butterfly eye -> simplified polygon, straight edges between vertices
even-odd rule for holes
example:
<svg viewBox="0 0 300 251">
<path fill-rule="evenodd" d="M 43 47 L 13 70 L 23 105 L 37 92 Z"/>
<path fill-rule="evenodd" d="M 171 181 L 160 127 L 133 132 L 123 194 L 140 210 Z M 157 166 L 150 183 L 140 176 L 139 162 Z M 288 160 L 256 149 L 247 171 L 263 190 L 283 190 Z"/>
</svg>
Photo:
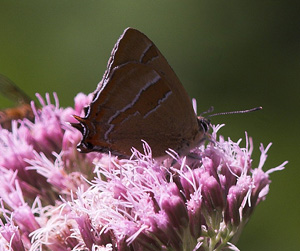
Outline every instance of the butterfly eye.
<svg viewBox="0 0 300 251">
<path fill-rule="evenodd" d="M 198 120 L 199 128 L 203 130 L 205 134 L 207 131 L 208 131 L 211 124 L 210 120 L 206 118 L 202 117 L 198 118 Z"/>
</svg>

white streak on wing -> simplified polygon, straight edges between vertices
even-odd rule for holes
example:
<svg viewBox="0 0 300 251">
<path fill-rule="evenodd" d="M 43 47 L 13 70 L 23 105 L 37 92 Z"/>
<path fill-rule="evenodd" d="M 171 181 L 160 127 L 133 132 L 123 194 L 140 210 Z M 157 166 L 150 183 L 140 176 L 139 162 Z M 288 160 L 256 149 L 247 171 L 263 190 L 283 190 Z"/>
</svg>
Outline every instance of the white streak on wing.
<svg viewBox="0 0 300 251">
<path fill-rule="evenodd" d="M 140 114 L 137 110 L 135 113 L 130 115 L 124 119 L 121 123 L 122 124 L 128 120 L 132 117 L 134 117 Z"/>
<path fill-rule="evenodd" d="M 109 129 L 105 132 L 104 137 L 105 140 L 108 140 L 108 136 L 110 133 L 114 128 L 114 124 L 111 124 L 112 121 L 122 113 L 129 109 L 137 102 L 140 97 L 142 92 L 146 91 L 149 87 L 157 83 L 161 78 L 158 74 L 150 81 L 152 82 L 147 82 L 145 86 L 139 90 L 138 94 L 135 97 L 132 101 L 123 108 L 122 109 L 118 111 L 108 119 L 107 123 L 110 124 Z"/>
<path fill-rule="evenodd" d="M 151 44 L 147 47 L 146 48 L 142 54 L 139 60 L 139 62 L 142 62 L 145 55 L 148 51 L 153 45 L 154 44 Z M 146 62 L 148 63 L 152 61 L 159 57 L 159 55 L 156 56 L 151 58 L 152 59 Z"/>
<path fill-rule="evenodd" d="M 152 44 L 149 44 L 145 49 L 141 55 L 141 58 L 140 56 L 139 62 L 142 62 L 142 60 L 146 53 L 149 49 L 151 46 L 152 48 Z"/>
<path fill-rule="evenodd" d="M 144 115 L 143 118 L 145 118 L 151 114 L 152 113 L 156 111 L 161 105 L 161 103 L 165 101 L 172 93 L 172 92 L 171 90 L 167 92 L 164 97 L 159 100 L 157 106 L 155 107 Z"/>
</svg>

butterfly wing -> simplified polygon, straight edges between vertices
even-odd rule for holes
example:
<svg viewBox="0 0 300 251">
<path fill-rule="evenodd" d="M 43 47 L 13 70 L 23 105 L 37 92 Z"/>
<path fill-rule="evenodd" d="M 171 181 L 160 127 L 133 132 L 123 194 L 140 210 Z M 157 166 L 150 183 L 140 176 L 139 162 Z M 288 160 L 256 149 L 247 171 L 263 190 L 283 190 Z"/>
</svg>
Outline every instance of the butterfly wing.
<svg viewBox="0 0 300 251">
<path fill-rule="evenodd" d="M 186 148 L 203 137 L 203 131 L 199 130 L 198 120 L 195 114 L 189 97 L 172 69 L 153 43 L 143 34 L 136 30 L 128 28 L 124 32 L 112 51 L 112 55 L 109 61 L 107 70 L 95 93 L 94 99 L 86 112 L 85 118 L 76 117 L 81 123 L 75 126 L 83 132 L 83 139 L 79 147 L 83 152 L 94 151 L 106 152 L 110 151 L 114 154 L 124 156 L 131 156 L 131 146 L 143 151 L 141 140 L 145 140 L 151 147 L 154 157 L 165 155 L 165 150 L 171 148 L 177 151 Z"/>
<path fill-rule="evenodd" d="M 15 120 L 22 119 L 26 118 L 30 120 L 33 120 L 34 116 L 30 105 L 30 98 L 16 85 L 8 78 L 1 74 L 0 75 L 0 91 L 3 95 L 4 96 L 16 102 L 17 106 L 16 107 L 8 108 L 1 110 L 0 111 L 0 122 L 1 128 L 4 128 L 10 130 L 11 128 L 11 124 L 12 120 Z"/>
<path fill-rule="evenodd" d="M 179 80 L 177 76 L 173 70 L 170 66 L 165 58 L 154 44 L 146 35 L 135 29 L 131 28 L 127 28 L 120 37 L 118 41 L 114 47 L 112 51 L 111 56 L 108 62 L 107 69 L 96 91 L 97 92 L 105 87 L 106 80 L 108 79 L 114 69 L 123 65 L 129 62 L 135 62 L 151 66 L 155 70 L 160 74 L 164 76 L 174 93 L 176 95 L 180 102 L 187 102 L 191 105 L 191 101 L 186 91 Z"/>
<path fill-rule="evenodd" d="M 1 74 L 0 75 L 0 91 L 3 95 L 4 96 L 10 99 L 19 103 L 30 103 L 31 99 L 11 80 L 5 76 Z"/>
</svg>

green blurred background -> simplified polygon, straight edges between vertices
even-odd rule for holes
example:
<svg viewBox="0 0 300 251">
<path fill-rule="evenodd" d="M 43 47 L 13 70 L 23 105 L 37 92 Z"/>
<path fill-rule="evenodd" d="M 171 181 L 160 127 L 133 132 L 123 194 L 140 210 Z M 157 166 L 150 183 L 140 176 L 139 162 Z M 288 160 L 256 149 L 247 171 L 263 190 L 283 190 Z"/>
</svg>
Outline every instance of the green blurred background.
<svg viewBox="0 0 300 251">
<path fill-rule="evenodd" d="M 225 123 L 226 127 L 220 133 L 235 140 L 244 137 L 245 130 L 253 137 L 255 146 L 254 165 L 258 163 L 260 141 L 265 145 L 273 141 L 264 169 L 269 169 L 289 160 L 286 170 L 271 174 L 272 182 L 267 200 L 260 204 L 244 231 L 238 244 L 240 250 L 299 250 L 300 242 L 300 216 L 299 193 L 300 157 L 299 150 L 300 38 L 300 10 L 298 1 L 130 1 L 64 1 L 60 0 L 44 1 L 6 1 L 0 0 L 0 72 L 10 78 L 33 98 L 35 93 L 57 92 L 62 106 L 72 106 L 74 96 L 79 92 L 88 93 L 94 91 L 104 72 L 112 48 L 124 29 L 129 26 L 137 28 L 149 36 L 165 56 L 181 80 L 191 97 L 196 97 L 198 104 L 198 112 L 206 111 L 212 104 L 217 112 L 246 109 L 262 105 L 264 110 L 244 115 L 233 115 L 214 117 L 213 123 Z M 2 96 L 0 103 L 2 108 L 12 104 Z"/>
</svg>

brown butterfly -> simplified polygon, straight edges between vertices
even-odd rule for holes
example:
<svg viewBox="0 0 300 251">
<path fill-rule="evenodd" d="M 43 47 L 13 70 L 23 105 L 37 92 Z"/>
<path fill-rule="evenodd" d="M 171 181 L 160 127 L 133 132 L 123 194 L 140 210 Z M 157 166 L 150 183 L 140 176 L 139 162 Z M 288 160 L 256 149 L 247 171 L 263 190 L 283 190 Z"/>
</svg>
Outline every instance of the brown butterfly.
<svg viewBox="0 0 300 251">
<path fill-rule="evenodd" d="M 3 75 L 0 74 L 0 91 L 2 95 L 16 102 L 17 106 L 16 107 L 8 108 L 1 110 L 0 111 L 0 124 L 2 128 L 6 129 L 11 130 L 11 124 L 12 120 L 15 120 L 27 118 L 32 121 L 34 117 L 30 104 L 31 99 L 19 88 L 8 78 Z"/>
<path fill-rule="evenodd" d="M 81 123 L 72 125 L 83 133 L 83 139 L 77 148 L 82 152 L 98 151 L 106 153 L 110 152 L 115 155 L 126 157 L 131 156 L 131 148 L 133 147 L 143 152 L 142 140 L 146 141 L 152 149 L 153 158 L 166 155 L 165 151 L 170 148 L 183 155 L 203 141 L 209 122 L 204 117 L 197 117 L 193 108 L 190 98 L 174 72 L 167 61 L 154 44 L 146 35 L 133 28 L 127 28 L 117 42 L 112 51 L 105 73 L 94 94 L 93 102 L 86 109 L 84 118 L 73 116 Z"/>
</svg>

